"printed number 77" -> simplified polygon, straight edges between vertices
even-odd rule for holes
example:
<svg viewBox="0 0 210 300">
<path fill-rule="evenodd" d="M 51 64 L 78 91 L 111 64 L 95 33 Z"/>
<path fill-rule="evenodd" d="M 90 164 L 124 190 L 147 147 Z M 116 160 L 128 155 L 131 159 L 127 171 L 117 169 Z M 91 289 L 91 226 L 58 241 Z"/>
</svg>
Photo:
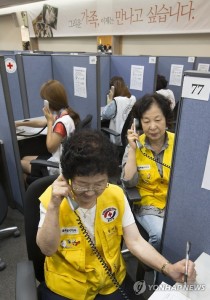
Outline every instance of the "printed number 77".
<svg viewBox="0 0 210 300">
<path fill-rule="evenodd" d="M 192 93 L 193 95 L 195 91 L 196 94 L 196 90 L 198 95 L 199 95 L 204 87 L 204 85 L 198 84 L 192 84 L 192 88 L 193 88 Z"/>
</svg>

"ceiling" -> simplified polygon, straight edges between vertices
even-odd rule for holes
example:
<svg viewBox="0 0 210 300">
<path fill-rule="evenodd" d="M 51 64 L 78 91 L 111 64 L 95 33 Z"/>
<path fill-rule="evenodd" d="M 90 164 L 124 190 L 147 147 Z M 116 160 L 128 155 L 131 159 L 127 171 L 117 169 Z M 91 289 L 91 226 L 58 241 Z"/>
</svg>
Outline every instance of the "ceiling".
<svg viewBox="0 0 210 300">
<path fill-rule="evenodd" d="M 3 8 L 9 7 L 12 6 L 21 5 L 33 3 L 37 2 L 46 1 L 44 0 L 0 0 L 0 9 Z"/>
</svg>

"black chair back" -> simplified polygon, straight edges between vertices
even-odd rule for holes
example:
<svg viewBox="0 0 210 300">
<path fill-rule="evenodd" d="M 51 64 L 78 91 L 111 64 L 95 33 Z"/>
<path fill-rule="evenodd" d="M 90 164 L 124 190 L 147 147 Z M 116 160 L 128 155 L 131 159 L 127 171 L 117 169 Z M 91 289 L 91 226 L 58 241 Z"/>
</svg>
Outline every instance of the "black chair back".
<svg viewBox="0 0 210 300">
<path fill-rule="evenodd" d="M 25 230 L 27 250 L 29 260 L 33 261 L 36 278 L 41 283 L 44 279 L 44 270 L 43 268 L 45 256 L 41 252 L 39 248 L 36 243 L 36 236 L 38 228 L 38 225 L 40 217 L 40 211 L 39 207 L 40 203 L 39 198 L 48 186 L 52 184 L 57 177 L 57 175 L 51 175 L 53 176 L 48 176 L 38 179 L 32 183 L 31 183 L 26 192 L 24 199 L 24 212 Z"/>
<path fill-rule="evenodd" d="M 91 128 L 91 124 L 93 116 L 90 114 L 88 114 L 85 118 L 78 123 L 76 127 L 76 131 L 78 131 L 82 129 L 89 128 Z"/>
</svg>

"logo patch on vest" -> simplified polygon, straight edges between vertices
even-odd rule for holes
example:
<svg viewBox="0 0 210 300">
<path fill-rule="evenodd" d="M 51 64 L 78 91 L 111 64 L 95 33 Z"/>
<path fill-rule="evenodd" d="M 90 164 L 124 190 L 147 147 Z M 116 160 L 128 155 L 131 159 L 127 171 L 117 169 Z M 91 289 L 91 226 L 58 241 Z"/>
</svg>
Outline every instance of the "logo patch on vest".
<svg viewBox="0 0 210 300">
<path fill-rule="evenodd" d="M 60 245 L 62 248 L 72 248 L 78 246 L 80 243 L 80 241 L 78 241 L 75 239 L 68 239 L 64 240 L 61 240 Z"/>
<path fill-rule="evenodd" d="M 136 167 L 138 168 L 136 169 L 141 170 L 150 170 L 151 168 L 151 166 L 149 165 L 141 165 Z"/>
<path fill-rule="evenodd" d="M 69 234 L 79 234 L 79 228 L 75 226 L 71 226 L 73 227 L 65 227 L 61 228 L 61 233 L 62 235 Z"/>
<path fill-rule="evenodd" d="M 105 208 L 107 209 L 103 210 L 102 215 L 102 220 L 107 223 L 111 222 L 117 218 L 118 214 L 118 209 L 117 209 L 114 207 L 108 207 L 110 208 Z"/>
</svg>

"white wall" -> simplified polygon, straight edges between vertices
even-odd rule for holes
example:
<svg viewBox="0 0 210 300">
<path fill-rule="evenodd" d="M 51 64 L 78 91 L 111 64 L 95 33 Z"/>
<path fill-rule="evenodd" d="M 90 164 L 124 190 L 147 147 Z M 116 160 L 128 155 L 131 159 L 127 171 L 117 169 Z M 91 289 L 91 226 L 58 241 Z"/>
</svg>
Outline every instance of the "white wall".
<svg viewBox="0 0 210 300">
<path fill-rule="evenodd" d="M 210 56 L 210 33 L 207 34 L 170 35 L 128 36 L 123 36 L 121 40 L 122 44 L 122 55 L 138 55 L 142 54 L 151 55 L 160 55 L 183 56 Z M 96 52 L 97 48 L 97 37 L 71 37 L 69 38 L 53 38 L 39 39 L 38 44 L 39 50 L 54 51 L 79 51 Z M 21 50 L 22 46 L 20 28 L 16 27 L 15 23 L 11 15 L 0 15 L 0 50 Z"/>
<path fill-rule="evenodd" d="M 164 35 L 135 36 L 124 36 L 122 43 L 122 53 L 128 55 L 154 55 L 159 56 L 157 55 L 180 56 L 210 56 L 210 33 L 206 34 L 202 34 Z"/>
<path fill-rule="evenodd" d="M 39 45 L 39 50 L 50 51 L 73 51 L 92 52 L 96 52 L 97 50 L 97 37 L 72 37 L 68 38 L 45 38 L 39 39 L 38 43 Z"/>
<path fill-rule="evenodd" d="M 1 15 L 0 18 L 0 50 L 22 50 L 22 46 L 21 35 L 20 27 L 16 27 L 17 25 L 17 20 L 15 20 L 13 19 L 11 14 L 9 15 Z"/>
</svg>

